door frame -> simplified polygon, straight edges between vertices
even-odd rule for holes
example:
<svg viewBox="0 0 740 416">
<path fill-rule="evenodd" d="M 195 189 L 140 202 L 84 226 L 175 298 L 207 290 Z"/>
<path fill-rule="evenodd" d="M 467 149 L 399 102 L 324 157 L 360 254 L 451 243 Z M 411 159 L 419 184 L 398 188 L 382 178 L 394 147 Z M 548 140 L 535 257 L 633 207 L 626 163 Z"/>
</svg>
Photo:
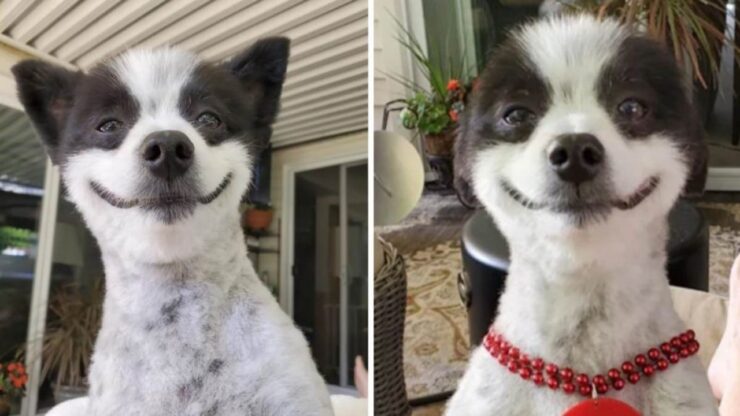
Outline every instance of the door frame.
<svg viewBox="0 0 740 416">
<path fill-rule="evenodd" d="M 294 245 L 295 199 L 295 189 L 296 175 L 302 172 L 335 166 L 339 167 L 340 175 L 339 179 L 340 235 L 340 305 L 339 320 L 340 348 L 339 361 L 339 385 L 348 385 L 348 363 L 347 359 L 348 351 L 347 318 L 348 306 L 347 267 L 347 242 L 346 227 L 340 226 L 347 220 L 346 203 L 346 171 L 348 167 L 366 163 L 369 169 L 369 162 L 366 149 L 357 149 L 343 154 L 305 162 L 287 163 L 283 166 L 283 178 L 280 231 L 280 254 L 279 299 L 281 307 L 292 319 L 294 315 L 294 277 L 292 271 L 295 258 Z"/>
<path fill-rule="evenodd" d="M 289 316 L 293 317 L 293 288 L 292 265 L 294 261 L 294 237 L 293 233 L 295 210 L 295 177 L 297 173 L 339 165 L 368 161 L 367 149 L 355 149 L 338 155 L 334 154 L 324 158 L 302 162 L 289 162 L 283 165 L 283 179 L 280 220 L 280 246 L 279 301 L 282 308 Z"/>
</svg>

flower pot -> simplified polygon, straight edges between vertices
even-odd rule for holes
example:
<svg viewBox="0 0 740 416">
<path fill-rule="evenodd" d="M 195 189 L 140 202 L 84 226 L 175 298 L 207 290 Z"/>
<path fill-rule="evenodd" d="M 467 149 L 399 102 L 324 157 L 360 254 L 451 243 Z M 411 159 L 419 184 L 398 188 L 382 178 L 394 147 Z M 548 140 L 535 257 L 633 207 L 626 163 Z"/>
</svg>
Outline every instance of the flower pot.
<svg viewBox="0 0 740 416">
<path fill-rule="evenodd" d="M 423 134 L 423 145 L 427 156 L 431 157 L 452 158 L 455 139 L 456 135 L 455 133 L 456 127 L 450 127 L 437 134 Z"/>
<path fill-rule="evenodd" d="M 0 396 L 0 416 L 9 416 L 11 412 L 11 406 L 10 399 L 4 396 Z"/>
<path fill-rule="evenodd" d="M 243 217 L 243 225 L 249 232 L 257 234 L 266 232 L 270 225 L 273 217 L 273 211 L 270 209 L 264 209 L 250 208 L 245 211 Z"/>
</svg>

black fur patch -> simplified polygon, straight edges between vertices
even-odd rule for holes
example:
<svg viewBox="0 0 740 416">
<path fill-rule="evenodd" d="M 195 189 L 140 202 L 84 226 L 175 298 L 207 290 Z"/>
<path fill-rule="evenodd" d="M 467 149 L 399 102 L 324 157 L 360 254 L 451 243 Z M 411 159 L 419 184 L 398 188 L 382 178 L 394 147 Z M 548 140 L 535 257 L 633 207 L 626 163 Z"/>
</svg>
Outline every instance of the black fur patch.
<svg viewBox="0 0 740 416">
<path fill-rule="evenodd" d="M 552 92 L 518 42 L 511 38 L 493 52 L 486 67 L 480 75 L 479 82 L 467 111 L 463 118 L 455 146 L 455 187 L 461 199 L 471 205 L 477 205 L 472 189 L 471 178 L 472 158 L 483 147 L 502 142 L 512 143 L 526 141 L 536 126 L 537 120 L 546 110 L 550 104 Z M 511 109 L 516 107 L 525 107 L 533 111 L 536 117 L 531 122 L 515 127 L 510 126 L 503 121 L 504 115 Z"/>
<path fill-rule="evenodd" d="M 197 67 L 190 81 L 184 88 L 180 101 L 180 110 L 184 117 L 198 127 L 195 121 L 199 115 L 206 111 L 214 113 L 223 121 L 217 128 L 200 127 L 199 130 L 209 144 L 214 145 L 228 139 L 252 139 L 244 143 L 258 151 L 266 146 L 272 133 L 271 126 L 277 116 L 280 96 L 286 72 L 289 52 L 289 40 L 285 38 L 269 38 L 261 40 L 223 65 L 203 64 Z"/>
<path fill-rule="evenodd" d="M 628 38 L 623 42 L 617 54 L 603 71 L 598 86 L 598 100 L 610 113 L 613 120 L 625 136 L 634 139 L 640 139 L 656 133 L 665 133 L 680 147 L 690 164 L 690 178 L 685 188 L 686 193 L 702 192 L 707 172 L 708 149 L 703 139 L 703 129 L 699 116 L 690 101 L 684 78 L 673 57 L 662 45 L 650 39 L 636 35 Z M 642 120 L 633 123 L 625 119 L 617 110 L 618 105 L 626 98 L 635 98 L 647 105 L 648 113 Z"/>
<path fill-rule="evenodd" d="M 160 311 L 162 316 L 163 321 L 165 325 L 169 325 L 173 324 L 178 321 L 179 315 L 179 309 L 183 302 L 183 297 L 178 297 L 178 298 L 170 302 L 163 305 Z"/>
<path fill-rule="evenodd" d="M 224 365 L 224 361 L 219 359 L 215 359 L 210 362 L 208 369 L 208 373 L 215 374 L 219 374 L 221 369 Z"/>
</svg>

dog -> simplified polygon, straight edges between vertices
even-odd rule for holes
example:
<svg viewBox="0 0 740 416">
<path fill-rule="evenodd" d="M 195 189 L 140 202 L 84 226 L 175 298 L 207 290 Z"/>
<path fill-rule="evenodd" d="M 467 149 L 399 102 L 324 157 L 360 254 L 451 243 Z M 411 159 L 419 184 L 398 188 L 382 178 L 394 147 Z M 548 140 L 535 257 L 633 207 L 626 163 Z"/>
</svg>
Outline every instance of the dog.
<svg viewBox="0 0 740 416">
<path fill-rule="evenodd" d="M 105 268 L 106 286 L 102 326 L 95 345 L 89 377 L 89 397 L 55 413 L 78 416 L 161 415 L 196 416 L 237 415 L 332 415 L 329 392 L 313 361 L 306 340 L 259 279 L 248 257 L 237 208 L 251 181 L 251 168 L 260 148 L 269 139 L 278 108 L 289 55 L 288 38 L 264 38 L 223 64 L 208 63 L 187 52 L 170 48 L 128 51 L 85 72 L 67 70 L 38 60 L 23 61 L 12 67 L 21 101 L 54 164 L 59 165 L 65 188 L 99 243 Z"/>
<path fill-rule="evenodd" d="M 691 103 L 689 84 L 670 53 L 662 45 L 611 20 L 600 20 L 583 15 L 564 15 L 531 22 L 512 32 L 508 40 L 495 50 L 482 73 L 462 123 L 455 149 L 455 184 L 461 196 L 470 203 L 479 203 L 490 213 L 511 247 L 511 266 L 490 335 L 472 353 L 469 365 L 446 409 L 447 416 L 507 415 L 518 416 L 556 416 L 594 396 L 619 400 L 646 416 L 717 415 L 717 406 L 696 353 L 699 345 L 674 311 L 666 274 L 667 214 L 689 182 L 690 174 L 703 184 L 706 153 L 701 127 Z"/>
</svg>

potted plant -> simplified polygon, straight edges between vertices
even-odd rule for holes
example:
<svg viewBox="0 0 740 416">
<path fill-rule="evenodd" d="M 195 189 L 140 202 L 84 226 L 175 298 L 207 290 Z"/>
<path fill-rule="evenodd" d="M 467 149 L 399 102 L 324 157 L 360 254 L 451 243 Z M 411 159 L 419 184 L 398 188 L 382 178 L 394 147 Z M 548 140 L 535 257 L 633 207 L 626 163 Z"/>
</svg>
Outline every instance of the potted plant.
<svg viewBox="0 0 740 416">
<path fill-rule="evenodd" d="M 463 111 L 467 88 L 461 85 L 458 79 L 449 79 L 443 95 L 421 91 L 417 91 L 414 96 L 405 101 L 406 107 L 401 113 L 402 124 L 409 129 L 417 129 L 422 135 L 424 149 L 428 156 L 450 158 L 452 154 L 459 114 Z"/>
<path fill-rule="evenodd" d="M 43 339 L 42 360 L 42 380 L 51 374 L 53 378 L 54 397 L 57 403 L 77 397 L 85 395 L 87 391 L 87 378 L 96 337 L 101 325 L 103 297 L 102 279 L 99 279 L 90 289 L 86 290 L 78 285 L 69 285 L 59 288 L 52 297 L 49 304 L 49 318 Z"/>
<path fill-rule="evenodd" d="M 244 211 L 242 219 L 243 225 L 247 230 L 250 233 L 254 235 L 260 235 L 266 232 L 272 222 L 273 214 L 273 210 L 270 204 L 266 203 L 255 202 L 248 205 L 246 210 Z"/>
<path fill-rule="evenodd" d="M 0 364 L 0 416 L 7 416 L 13 413 L 18 413 L 18 400 L 25 395 L 25 388 L 28 380 L 28 376 L 22 363 L 18 362 L 11 362 L 4 364 Z"/>
<path fill-rule="evenodd" d="M 430 88 L 427 88 L 407 78 L 389 75 L 412 91 L 412 96 L 404 100 L 406 106 L 401 113 L 401 120 L 404 127 L 418 130 L 422 139 L 422 146 L 429 161 L 440 177 L 438 181 L 444 185 L 451 184 L 451 166 L 455 139 L 459 116 L 464 109 L 468 91 L 472 84 L 466 81 L 467 73 L 464 53 L 457 57 L 451 57 L 447 52 L 430 45 L 429 52 L 421 46 L 417 39 L 398 22 L 396 23 L 404 35 L 396 38 L 410 53 Z"/>
</svg>

